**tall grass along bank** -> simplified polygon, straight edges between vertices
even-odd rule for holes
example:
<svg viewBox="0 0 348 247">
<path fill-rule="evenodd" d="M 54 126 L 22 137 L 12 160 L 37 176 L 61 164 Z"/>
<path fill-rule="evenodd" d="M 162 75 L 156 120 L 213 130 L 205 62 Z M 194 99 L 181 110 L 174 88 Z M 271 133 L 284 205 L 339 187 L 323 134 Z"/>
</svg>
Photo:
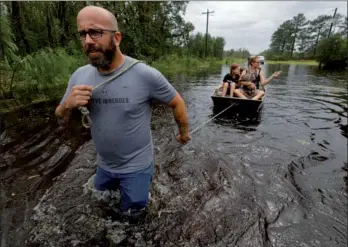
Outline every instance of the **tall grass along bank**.
<svg viewBox="0 0 348 247">
<path fill-rule="evenodd" d="M 86 57 L 83 54 L 70 52 L 62 48 L 56 49 L 45 49 L 27 56 L 11 66 L 1 61 L 1 66 L 0 105 L 0 111 L 3 112 L 11 108 L 26 104 L 44 100 L 48 100 L 58 98 L 62 96 L 67 85 L 70 76 L 77 68 L 87 63 Z M 219 67 L 225 61 L 214 58 L 201 59 L 187 56 L 169 55 L 149 64 L 166 75 L 178 73 L 192 73 L 202 70 L 208 70 Z"/>
</svg>

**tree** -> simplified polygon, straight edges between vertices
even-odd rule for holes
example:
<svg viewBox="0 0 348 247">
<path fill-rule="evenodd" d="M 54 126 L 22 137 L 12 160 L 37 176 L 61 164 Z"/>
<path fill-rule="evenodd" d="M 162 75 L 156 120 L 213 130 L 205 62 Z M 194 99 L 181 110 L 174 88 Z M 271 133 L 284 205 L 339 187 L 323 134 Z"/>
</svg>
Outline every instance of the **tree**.
<svg viewBox="0 0 348 247">
<path fill-rule="evenodd" d="M 6 5 L 2 3 L 0 3 L 0 24 L 1 22 L 0 29 L 0 59 L 4 61 L 4 66 L 9 66 L 15 62 L 19 60 L 18 59 L 17 53 L 19 49 L 18 48 L 14 41 L 15 36 L 11 29 L 9 17 Z"/>
<path fill-rule="evenodd" d="M 292 42 L 290 58 L 294 57 L 293 56 L 293 53 L 295 49 L 295 45 L 297 40 L 297 38 L 301 32 L 303 32 L 306 27 L 308 23 L 304 14 L 301 13 L 294 17 L 292 21 L 295 28 L 294 29 L 294 34 L 292 38 Z M 304 34 L 303 37 L 305 37 Z"/>
<path fill-rule="evenodd" d="M 308 29 L 309 37 L 310 35 L 308 42 L 308 51 L 312 51 L 313 58 L 316 54 L 316 50 L 318 42 L 324 38 L 326 38 L 330 27 L 329 22 L 332 18 L 331 16 L 325 15 L 320 15 L 315 19 L 311 21 L 310 20 L 310 25 Z"/>
<path fill-rule="evenodd" d="M 292 38 L 295 32 L 295 27 L 293 21 L 289 20 L 288 20 L 283 23 L 280 26 L 273 34 L 271 40 L 270 49 L 272 52 L 281 56 L 287 55 L 286 53 L 291 51 L 291 44 Z"/>
<path fill-rule="evenodd" d="M 270 59 L 283 60 L 294 58 L 305 59 L 313 59 L 316 55 L 318 43 L 328 37 L 331 23 L 333 23 L 333 26 L 331 34 L 338 34 L 342 36 L 347 36 L 347 17 L 338 14 L 334 17 L 327 15 L 320 15 L 312 20 L 307 20 L 304 14 L 300 13 L 289 20 L 284 21 L 274 33 L 272 34 L 269 49 L 262 53 Z"/>
<path fill-rule="evenodd" d="M 316 56 L 316 60 L 324 65 L 323 67 L 326 69 L 342 69 L 347 68 L 347 55 L 348 51 L 347 44 L 348 39 L 347 38 L 343 38 L 338 34 L 336 34 L 328 38 L 321 40 L 318 44 L 318 48 Z"/>
</svg>

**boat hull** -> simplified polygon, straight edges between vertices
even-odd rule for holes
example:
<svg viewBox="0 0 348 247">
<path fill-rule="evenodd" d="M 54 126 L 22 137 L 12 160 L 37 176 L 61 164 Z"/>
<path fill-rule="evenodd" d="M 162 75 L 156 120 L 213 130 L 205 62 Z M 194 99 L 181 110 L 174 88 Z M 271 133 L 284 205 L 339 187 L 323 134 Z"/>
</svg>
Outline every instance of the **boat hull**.
<svg viewBox="0 0 348 247">
<path fill-rule="evenodd" d="M 234 105 L 230 108 L 234 108 L 239 110 L 237 111 L 249 112 L 253 112 L 258 111 L 262 108 L 264 100 L 264 97 L 260 100 L 245 99 L 241 98 L 225 96 L 225 97 L 219 96 L 216 89 L 211 97 L 213 101 L 215 110 L 216 109 L 225 109 L 231 105 L 232 104 Z"/>
</svg>

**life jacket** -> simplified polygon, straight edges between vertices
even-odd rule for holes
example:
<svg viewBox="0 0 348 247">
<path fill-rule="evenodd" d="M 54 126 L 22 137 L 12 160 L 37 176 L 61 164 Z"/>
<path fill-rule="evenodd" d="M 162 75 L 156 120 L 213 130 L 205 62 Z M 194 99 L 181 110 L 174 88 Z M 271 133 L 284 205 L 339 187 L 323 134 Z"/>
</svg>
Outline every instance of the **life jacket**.
<svg viewBox="0 0 348 247">
<path fill-rule="evenodd" d="M 255 72 L 250 72 L 249 68 L 247 71 L 248 74 L 250 74 L 251 80 L 251 82 L 255 84 L 256 88 L 259 89 L 260 85 L 260 75 L 261 69 L 257 69 L 259 70 Z"/>
</svg>

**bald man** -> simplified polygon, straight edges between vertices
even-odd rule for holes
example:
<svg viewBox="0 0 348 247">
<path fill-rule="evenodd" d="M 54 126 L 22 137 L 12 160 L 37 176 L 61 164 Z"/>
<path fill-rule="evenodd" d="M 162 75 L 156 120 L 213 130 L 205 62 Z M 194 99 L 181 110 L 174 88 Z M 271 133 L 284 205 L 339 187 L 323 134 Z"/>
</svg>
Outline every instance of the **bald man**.
<svg viewBox="0 0 348 247">
<path fill-rule="evenodd" d="M 66 91 L 56 111 L 57 116 L 67 122 L 72 110 L 81 106 L 88 106 L 92 123 L 91 130 L 92 138 L 96 146 L 98 164 L 94 184 L 98 190 L 119 190 L 121 194 L 120 212 L 123 219 L 136 219 L 145 213 L 149 198 L 149 192 L 154 169 L 154 162 L 153 147 L 150 124 L 151 118 L 151 100 L 155 99 L 171 107 L 180 132 L 176 139 L 181 143 L 187 143 L 190 139 L 188 119 L 185 103 L 179 94 L 159 71 L 143 63 L 137 63 L 133 67 L 129 67 L 135 60 L 128 56 L 123 55 L 119 47 L 122 38 L 115 16 L 103 8 L 92 6 L 87 6 L 78 13 L 77 19 L 78 33 L 84 51 L 88 57 L 89 64 L 79 68 L 71 75 Z M 110 78 L 128 68 L 129 70 L 109 83 L 92 91 L 93 87 Z"/>
</svg>

